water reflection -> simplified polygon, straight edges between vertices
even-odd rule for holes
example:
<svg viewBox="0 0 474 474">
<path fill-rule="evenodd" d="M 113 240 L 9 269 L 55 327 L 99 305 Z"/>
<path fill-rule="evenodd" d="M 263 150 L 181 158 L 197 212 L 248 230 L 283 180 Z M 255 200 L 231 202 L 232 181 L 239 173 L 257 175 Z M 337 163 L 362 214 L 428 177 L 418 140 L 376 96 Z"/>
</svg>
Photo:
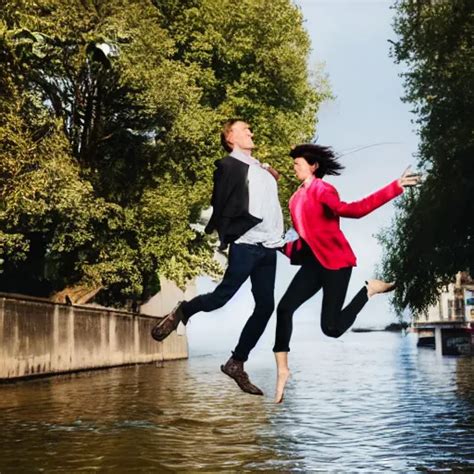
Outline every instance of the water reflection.
<svg viewBox="0 0 474 474">
<path fill-rule="evenodd" d="M 349 334 L 341 341 L 307 339 L 299 341 L 292 355 L 293 374 L 283 407 L 271 404 L 274 379 L 272 359 L 267 347 L 258 350 L 250 366 L 254 380 L 269 394 L 266 398 L 241 395 L 232 382 L 217 371 L 223 355 L 194 357 L 188 361 L 169 362 L 162 367 L 152 365 L 123 368 L 9 385 L 0 387 L 0 421 L 2 429 L 0 472 L 45 470 L 50 471 L 103 470 L 126 471 L 223 470 L 259 470 L 350 471 L 474 469 L 473 358 L 438 358 L 433 351 L 416 349 L 414 338 L 384 333 Z"/>
<path fill-rule="evenodd" d="M 208 470 L 242 468 L 268 462 L 285 465 L 289 458 L 259 444 L 258 429 L 269 422 L 264 398 L 243 397 L 214 370 L 201 370 L 197 381 L 186 360 L 167 364 L 163 367 L 150 366 L 132 367 L 32 382 L 1 387 L 0 416 L 4 435 L 0 469 L 26 469 L 33 467 L 52 470 L 56 468 L 144 470 L 151 469 L 170 470 L 178 468 L 184 470 L 204 468 Z"/>
</svg>

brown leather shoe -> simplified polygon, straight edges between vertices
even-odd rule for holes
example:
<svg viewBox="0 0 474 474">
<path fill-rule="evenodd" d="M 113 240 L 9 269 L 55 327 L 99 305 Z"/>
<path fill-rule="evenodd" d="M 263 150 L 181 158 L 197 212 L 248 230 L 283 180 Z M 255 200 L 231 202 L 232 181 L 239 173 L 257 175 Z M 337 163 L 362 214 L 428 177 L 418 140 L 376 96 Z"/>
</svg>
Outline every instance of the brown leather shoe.
<svg viewBox="0 0 474 474">
<path fill-rule="evenodd" d="M 179 302 L 177 306 L 157 324 L 152 328 L 151 334 L 154 339 L 160 342 L 170 335 L 177 327 L 181 321 L 185 324 L 187 323 L 187 319 L 185 318 L 181 308 L 183 302 Z"/>
<path fill-rule="evenodd" d="M 248 374 L 244 371 L 243 366 L 244 362 L 235 360 L 231 357 L 226 363 L 225 365 L 221 365 L 221 371 L 233 379 L 244 392 L 255 395 L 263 395 L 263 393 L 258 387 L 254 385 L 250 382 Z"/>
</svg>

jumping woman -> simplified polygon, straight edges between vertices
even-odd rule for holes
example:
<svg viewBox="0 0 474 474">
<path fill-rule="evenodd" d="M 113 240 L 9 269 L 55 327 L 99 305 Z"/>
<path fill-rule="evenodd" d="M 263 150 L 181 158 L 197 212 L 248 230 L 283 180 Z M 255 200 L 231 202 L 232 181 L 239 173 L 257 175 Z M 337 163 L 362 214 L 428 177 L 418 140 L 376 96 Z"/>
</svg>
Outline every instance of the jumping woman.
<svg viewBox="0 0 474 474">
<path fill-rule="evenodd" d="M 289 200 L 289 207 L 294 227 L 300 238 L 285 245 L 285 252 L 290 258 L 292 263 L 301 265 L 277 307 L 276 339 L 274 349 L 277 367 L 277 382 L 275 402 L 280 403 L 283 398 L 284 389 L 289 376 L 288 357 L 293 315 L 298 308 L 322 288 L 323 296 L 321 315 L 321 326 L 323 333 L 330 337 L 338 338 L 353 324 L 358 314 L 371 296 L 393 290 L 396 284 L 376 280 L 368 280 L 347 306 L 342 310 L 352 270 L 356 263 L 356 258 L 339 225 L 340 217 L 361 218 L 403 193 L 404 188 L 418 184 L 420 177 L 406 170 L 400 178 L 365 198 L 355 202 L 347 203 L 340 200 L 337 190 L 322 178 L 326 175 L 339 175 L 343 168 L 332 149 L 314 144 L 301 144 L 292 149 L 290 155 L 294 160 L 294 169 L 297 179 L 303 183 Z"/>
</svg>

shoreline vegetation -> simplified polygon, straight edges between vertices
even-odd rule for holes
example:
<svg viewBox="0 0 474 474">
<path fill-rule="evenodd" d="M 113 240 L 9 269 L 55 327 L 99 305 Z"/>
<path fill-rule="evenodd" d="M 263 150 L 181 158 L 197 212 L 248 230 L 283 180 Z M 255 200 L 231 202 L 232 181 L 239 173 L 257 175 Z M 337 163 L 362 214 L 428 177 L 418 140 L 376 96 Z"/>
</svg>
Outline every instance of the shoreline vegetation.
<svg viewBox="0 0 474 474">
<path fill-rule="evenodd" d="M 218 136 L 222 123 L 230 117 L 242 117 L 251 124 L 259 139 L 258 158 L 284 173 L 280 186 L 282 202 L 287 202 L 295 186 L 287 154 L 292 144 L 310 141 L 315 135 L 319 104 L 331 96 L 325 78 L 309 68 L 310 40 L 301 11 L 291 0 L 232 2 L 228 0 L 177 1 L 113 0 L 106 2 L 71 2 L 64 0 L 33 2 L 5 1 L 0 12 L 0 218 L 0 291 L 43 297 L 62 303 L 90 303 L 131 310 L 146 302 L 160 290 L 160 277 L 172 280 L 181 288 L 203 273 L 216 278 L 223 270 L 214 259 L 215 240 L 193 227 L 210 204 L 214 161 L 224 156 Z"/>
<path fill-rule="evenodd" d="M 381 278 L 387 281 L 397 281 L 397 288 L 391 300 L 394 309 L 399 315 L 407 310 L 416 316 L 422 314 L 437 301 L 442 287 L 452 282 L 459 271 L 465 271 L 474 276 L 474 228 L 472 218 L 466 217 L 474 215 L 474 169 L 472 162 L 474 143 L 472 110 L 474 102 L 474 90 L 471 79 L 474 62 L 471 45 L 474 32 L 474 2 L 469 0 L 416 2 L 409 0 L 399 0 L 395 6 L 394 29 L 397 39 L 391 42 L 391 55 L 396 63 L 404 66 L 404 94 L 403 101 L 410 104 L 419 137 L 417 168 L 426 176 L 421 185 L 407 193 L 395 204 L 396 212 L 391 225 L 380 232 L 379 239 L 384 250 L 381 266 Z"/>
</svg>

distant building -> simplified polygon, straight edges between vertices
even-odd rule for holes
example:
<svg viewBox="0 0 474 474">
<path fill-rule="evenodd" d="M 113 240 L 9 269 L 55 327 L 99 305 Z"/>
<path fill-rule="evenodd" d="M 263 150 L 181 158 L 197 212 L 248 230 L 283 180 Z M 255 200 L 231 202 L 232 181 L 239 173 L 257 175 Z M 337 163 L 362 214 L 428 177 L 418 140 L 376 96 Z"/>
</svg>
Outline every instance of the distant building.
<svg viewBox="0 0 474 474">
<path fill-rule="evenodd" d="M 455 281 L 443 289 L 436 304 L 430 307 L 426 312 L 415 319 L 413 325 L 419 336 L 418 346 L 434 346 L 442 355 L 456 355 L 466 353 L 471 353 L 474 345 L 474 281 L 467 272 L 458 272 Z"/>
<path fill-rule="evenodd" d="M 441 293 L 437 304 L 430 307 L 426 313 L 417 320 L 419 322 L 432 322 L 451 321 L 462 322 L 468 324 L 474 323 L 474 280 L 465 272 L 458 272 L 455 282 L 449 284 Z"/>
</svg>

